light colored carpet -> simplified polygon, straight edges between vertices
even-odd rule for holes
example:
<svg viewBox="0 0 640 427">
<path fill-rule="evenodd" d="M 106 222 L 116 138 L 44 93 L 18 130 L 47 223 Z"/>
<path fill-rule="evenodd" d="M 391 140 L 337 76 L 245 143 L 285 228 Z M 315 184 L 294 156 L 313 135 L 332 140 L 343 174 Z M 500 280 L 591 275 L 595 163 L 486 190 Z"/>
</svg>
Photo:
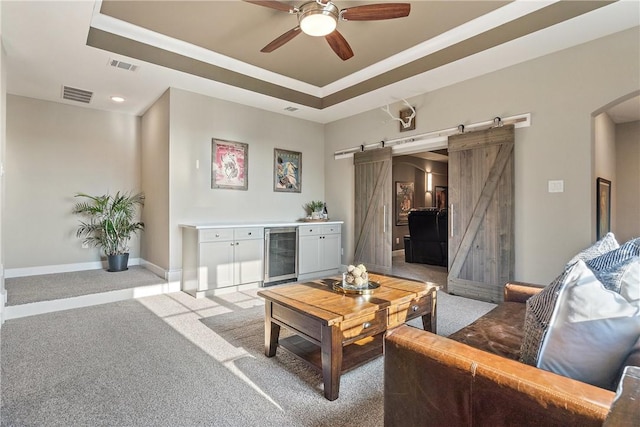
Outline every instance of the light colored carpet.
<svg viewBox="0 0 640 427">
<path fill-rule="evenodd" d="M 280 349 L 273 359 L 263 355 L 263 300 L 255 295 L 255 290 L 196 300 L 181 292 L 10 320 L 1 329 L 2 408 L 1 426 L 251 426 L 383 426 L 383 359 L 379 358 L 344 375 L 341 380 L 340 397 L 332 403 L 324 399 L 320 375 Z M 492 308 L 492 304 L 442 294 L 438 304 L 438 333 L 447 335 Z"/>
<path fill-rule="evenodd" d="M 128 270 L 120 272 L 109 272 L 103 269 L 39 275 L 5 279 L 5 288 L 7 292 L 7 305 L 11 306 L 44 301 L 48 301 L 79 296 L 150 285 L 163 284 L 168 282 L 142 266 L 130 266 Z"/>
</svg>

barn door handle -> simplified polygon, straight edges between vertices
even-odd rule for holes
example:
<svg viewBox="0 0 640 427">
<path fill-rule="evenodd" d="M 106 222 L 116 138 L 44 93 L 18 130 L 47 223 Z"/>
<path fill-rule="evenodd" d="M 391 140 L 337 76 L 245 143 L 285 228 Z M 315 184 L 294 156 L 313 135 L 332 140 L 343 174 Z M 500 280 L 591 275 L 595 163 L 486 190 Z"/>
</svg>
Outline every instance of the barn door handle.
<svg viewBox="0 0 640 427">
<path fill-rule="evenodd" d="M 387 223 L 386 216 L 387 216 L 386 211 L 386 205 L 387 204 L 383 205 L 383 233 L 386 233 L 386 227 Z"/>
<path fill-rule="evenodd" d="M 449 213 L 450 219 L 450 237 L 454 238 L 454 226 L 453 228 L 454 223 L 453 221 L 454 205 L 452 204 L 450 204 L 450 215 Z"/>
</svg>

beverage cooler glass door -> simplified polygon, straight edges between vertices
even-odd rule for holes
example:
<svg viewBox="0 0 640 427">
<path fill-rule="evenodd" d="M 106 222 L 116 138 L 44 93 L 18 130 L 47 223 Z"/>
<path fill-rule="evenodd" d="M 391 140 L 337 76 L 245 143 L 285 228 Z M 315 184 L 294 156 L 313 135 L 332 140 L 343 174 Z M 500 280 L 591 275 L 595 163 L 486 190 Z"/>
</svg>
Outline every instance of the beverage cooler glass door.
<svg viewBox="0 0 640 427">
<path fill-rule="evenodd" d="M 297 227 L 281 227 L 277 228 L 269 228 L 265 229 L 265 271 L 264 284 L 265 286 L 286 281 L 296 280 L 297 276 L 297 249 L 298 231 Z"/>
</svg>

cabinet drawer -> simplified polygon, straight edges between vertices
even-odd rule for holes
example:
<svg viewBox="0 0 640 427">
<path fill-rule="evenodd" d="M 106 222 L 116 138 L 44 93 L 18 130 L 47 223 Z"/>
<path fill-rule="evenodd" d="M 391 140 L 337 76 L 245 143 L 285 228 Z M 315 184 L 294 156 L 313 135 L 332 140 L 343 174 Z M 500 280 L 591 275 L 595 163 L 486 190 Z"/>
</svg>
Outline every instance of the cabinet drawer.
<svg viewBox="0 0 640 427">
<path fill-rule="evenodd" d="M 299 236 L 312 235 L 317 235 L 321 234 L 321 230 L 322 226 L 318 225 L 313 225 L 315 226 L 300 226 L 299 229 Z"/>
<path fill-rule="evenodd" d="M 343 338 L 342 336 L 343 345 L 345 344 L 356 341 L 362 338 L 372 336 L 385 331 L 387 324 L 387 309 L 379 310 L 379 311 L 344 321 L 341 326 Z"/>
<path fill-rule="evenodd" d="M 430 295 L 427 295 L 420 298 L 414 299 L 412 301 L 395 305 L 389 308 L 389 328 L 393 328 L 413 319 L 427 314 L 431 312 L 431 302 L 432 300 Z"/>
<path fill-rule="evenodd" d="M 335 224 L 333 225 L 322 225 L 321 228 L 321 233 L 324 234 L 337 234 L 341 233 L 341 225 L 339 224 Z"/>
<path fill-rule="evenodd" d="M 233 240 L 233 229 L 222 228 L 224 229 L 203 229 L 199 231 L 199 241 L 202 242 L 220 241 Z"/>
<path fill-rule="evenodd" d="M 234 236 L 235 240 L 243 240 L 264 239 L 264 229 L 260 227 L 246 227 L 244 228 L 238 228 L 234 229 Z"/>
</svg>

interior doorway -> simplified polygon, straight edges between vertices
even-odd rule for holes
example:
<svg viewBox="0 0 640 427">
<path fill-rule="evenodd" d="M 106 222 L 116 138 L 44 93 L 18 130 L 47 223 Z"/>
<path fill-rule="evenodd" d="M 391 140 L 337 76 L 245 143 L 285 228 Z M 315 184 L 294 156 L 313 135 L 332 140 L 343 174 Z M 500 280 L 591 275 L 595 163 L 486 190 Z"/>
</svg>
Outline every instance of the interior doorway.
<svg viewBox="0 0 640 427">
<path fill-rule="evenodd" d="M 430 281 L 446 287 L 448 267 L 445 255 L 443 263 L 430 254 L 421 254 L 414 259 L 406 252 L 410 234 L 408 218 L 408 210 L 437 210 L 446 209 L 447 202 L 446 198 L 448 186 L 448 155 L 446 146 L 426 151 L 394 153 L 392 160 L 393 217 L 392 230 L 392 274 L 401 277 L 420 280 Z M 436 250 L 440 247 L 438 242 L 429 243 L 432 250 Z M 445 235 L 447 226 L 445 221 Z"/>
</svg>

